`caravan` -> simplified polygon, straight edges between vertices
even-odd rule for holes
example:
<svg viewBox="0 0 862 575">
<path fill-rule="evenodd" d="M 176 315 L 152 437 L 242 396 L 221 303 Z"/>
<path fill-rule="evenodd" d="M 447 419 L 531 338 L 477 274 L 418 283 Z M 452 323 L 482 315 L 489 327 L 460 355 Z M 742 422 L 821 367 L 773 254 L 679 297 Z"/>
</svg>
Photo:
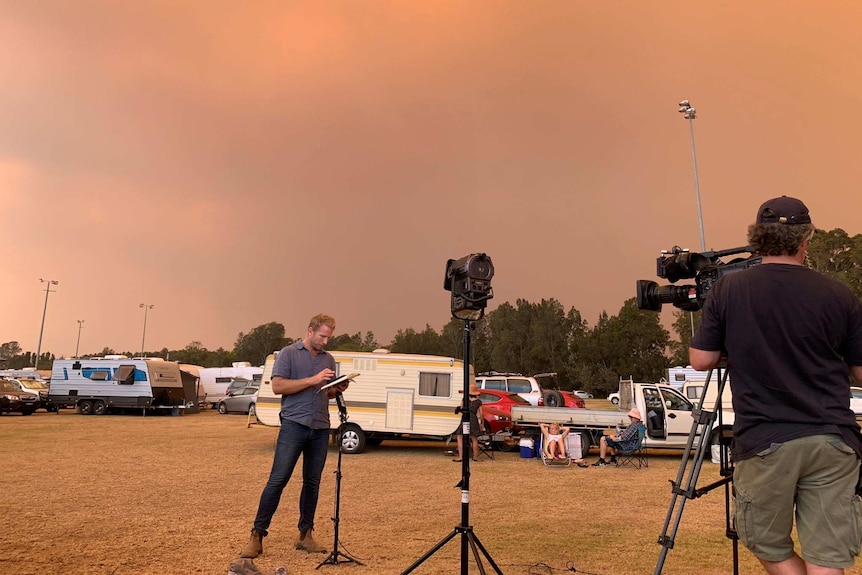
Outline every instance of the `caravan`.
<svg viewBox="0 0 862 575">
<path fill-rule="evenodd" d="M 361 453 L 366 445 L 379 445 L 384 439 L 401 438 L 446 438 L 458 429 L 461 418 L 454 410 L 462 403 L 464 384 L 464 366 L 462 361 L 449 357 L 389 353 L 386 349 L 373 352 L 355 352 L 333 351 L 337 376 L 355 373 L 360 374 L 343 395 L 348 412 L 349 419 L 343 431 L 342 444 L 344 453 Z M 271 354 L 266 361 L 255 415 L 263 425 L 280 426 L 281 396 L 272 392 L 271 376 L 276 354 Z M 335 430 L 340 424 L 339 413 L 335 400 L 330 400 L 330 427 Z"/>
<path fill-rule="evenodd" d="M 249 386 L 259 386 L 262 378 L 263 368 L 251 366 L 250 362 L 234 362 L 231 367 L 199 368 L 200 383 L 205 392 L 205 403 L 213 407 L 217 406 L 220 401 L 226 397 L 229 391 Z"/>
<path fill-rule="evenodd" d="M 152 359 L 97 359 L 60 359 L 54 361 L 48 398 L 55 404 L 74 406 L 80 414 L 88 415 L 93 414 L 102 415 L 112 408 L 135 408 L 145 410 L 155 408 L 166 408 L 177 414 L 182 409 L 196 409 L 196 396 L 193 381 L 189 378 L 183 379 L 178 363 Z"/>
</svg>

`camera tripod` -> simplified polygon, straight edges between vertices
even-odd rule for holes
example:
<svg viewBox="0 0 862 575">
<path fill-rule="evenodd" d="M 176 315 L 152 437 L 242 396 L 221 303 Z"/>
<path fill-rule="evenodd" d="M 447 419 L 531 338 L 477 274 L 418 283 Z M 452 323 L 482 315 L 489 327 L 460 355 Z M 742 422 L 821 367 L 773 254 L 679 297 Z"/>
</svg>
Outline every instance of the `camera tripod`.
<svg viewBox="0 0 862 575">
<path fill-rule="evenodd" d="M 461 523 L 450 533 L 403 572 L 402 575 L 406 575 L 411 572 L 456 536 L 461 534 L 460 559 L 460 575 L 467 575 L 469 570 L 468 555 L 468 545 L 472 552 L 480 573 L 484 575 L 485 571 L 480 554 L 484 555 L 490 565 L 498 575 L 504 575 L 473 531 L 473 527 L 469 523 L 469 487 L 471 452 L 469 393 L 470 373 L 470 331 L 474 326 L 472 320 L 465 320 L 464 331 L 464 388 L 461 415 L 462 453 L 461 452 L 462 474 L 461 482 L 457 485 L 461 487 Z"/>
<path fill-rule="evenodd" d="M 341 471 L 343 450 L 342 441 L 342 430 L 348 418 L 347 410 L 344 401 L 342 393 L 340 391 L 336 393 L 335 397 L 339 412 L 340 424 L 336 433 L 336 439 L 338 446 L 337 466 L 335 471 L 336 477 L 336 486 L 333 521 L 334 525 L 334 534 L 333 551 L 315 568 L 318 569 L 323 565 L 337 565 L 341 563 L 354 563 L 360 565 L 365 565 L 349 555 L 338 551 L 340 514 L 340 499 L 341 481 L 342 475 Z"/>
<path fill-rule="evenodd" d="M 676 480 L 672 482 L 672 493 L 667 515 L 658 542 L 662 547 L 654 575 L 660 575 L 668 552 L 673 546 L 687 499 L 698 498 L 719 487 L 724 486 L 725 510 L 725 534 L 732 542 L 733 566 L 733 574 L 738 575 L 739 571 L 738 535 L 731 521 L 730 510 L 731 487 L 733 476 L 733 465 L 730 459 L 729 447 L 732 436 L 721 431 L 723 426 L 722 409 L 722 398 L 727 379 L 727 369 L 724 366 L 709 370 L 703 389 L 700 403 L 693 411 L 693 423 L 681 461 Z M 701 488 L 696 487 L 704 457 L 711 447 L 707 441 L 716 419 L 718 423 L 719 435 L 720 469 L 721 479 Z M 703 406 L 714 373 L 717 381 L 717 392 L 712 412 L 707 410 Z M 692 456 L 691 453 L 697 439 L 697 446 Z"/>
</svg>

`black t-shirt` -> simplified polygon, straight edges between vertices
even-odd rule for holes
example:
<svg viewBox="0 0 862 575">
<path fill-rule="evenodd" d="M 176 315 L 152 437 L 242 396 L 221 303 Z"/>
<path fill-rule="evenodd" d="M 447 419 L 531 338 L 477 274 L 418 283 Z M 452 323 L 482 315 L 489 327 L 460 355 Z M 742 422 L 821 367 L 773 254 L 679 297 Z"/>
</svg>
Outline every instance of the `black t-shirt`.
<svg viewBox="0 0 862 575">
<path fill-rule="evenodd" d="M 862 304 L 844 285 L 805 267 L 787 264 L 765 264 L 722 277 L 710 290 L 703 311 L 703 323 L 691 343 L 692 348 L 708 351 L 721 351 L 727 355 L 735 415 L 733 455 L 736 460 L 748 459 L 772 443 L 825 433 L 838 433 L 862 456 L 862 437 L 849 403 L 849 365 L 862 365 Z"/>
</svg>

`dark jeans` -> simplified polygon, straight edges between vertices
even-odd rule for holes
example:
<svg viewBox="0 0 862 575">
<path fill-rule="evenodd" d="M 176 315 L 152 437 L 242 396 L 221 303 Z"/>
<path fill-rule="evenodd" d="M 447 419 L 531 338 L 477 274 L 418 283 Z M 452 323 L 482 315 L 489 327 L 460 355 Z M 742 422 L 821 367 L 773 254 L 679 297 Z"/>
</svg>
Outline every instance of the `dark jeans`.
<svg viewBox="0 0 862 575">
<path fill-rule="evenodd" d="M 302 477 L 303 483 L 299 503 L 300 515 L 298 525 L 299 530 L 304 532 L 313 528 L 314 518 L 318 500 L 321 475 L 325 465 L 329 438 L 329 429 L 313 429 L 300 424 L 282 419 L 271 473 L 262 493 L 253 529 L 265 535 L 280 501 L 282 493 L 289 481 L 300 455 L 303 454 Z"/>
</svg>

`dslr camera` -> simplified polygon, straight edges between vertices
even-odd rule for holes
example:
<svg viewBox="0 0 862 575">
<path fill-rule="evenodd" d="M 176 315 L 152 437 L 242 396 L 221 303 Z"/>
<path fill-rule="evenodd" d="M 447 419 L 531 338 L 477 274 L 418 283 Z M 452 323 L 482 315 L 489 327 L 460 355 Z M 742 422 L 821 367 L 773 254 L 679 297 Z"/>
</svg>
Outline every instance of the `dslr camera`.
<svg viewBox="0 0 862 575">
<path fill-rule="evenodd" d="M 749 246 L 718 251 L 694 252 L 675 246 L 670 250 L 663 251 L 657 262 L 657 275 L 668 280 L 672 284 L 682 279 L 694 279 L 694 284 L 660 286 L 652 280 L 637 280 L 637 305 L 640 310 L 660 311 L 663 303 L 669 303 L 682 310 L 694 312 L 701 309 L 709 291 L 719 278 L 760 264 L 763 259 L 759 256 L 752 256 L 735 258 L 725 263 L 720 258 L 740 254 L 753 254 Z"/>
</svg>

